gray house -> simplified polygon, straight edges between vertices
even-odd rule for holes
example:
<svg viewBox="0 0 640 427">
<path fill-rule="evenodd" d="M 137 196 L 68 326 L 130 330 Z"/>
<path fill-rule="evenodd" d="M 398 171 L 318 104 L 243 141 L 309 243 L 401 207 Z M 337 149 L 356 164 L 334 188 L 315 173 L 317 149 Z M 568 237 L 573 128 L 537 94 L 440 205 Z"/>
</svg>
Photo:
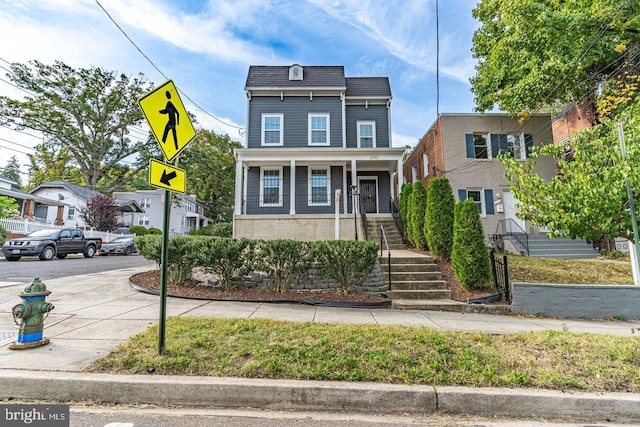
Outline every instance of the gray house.
<svg viewBox="0 0 640 427">
<path fill-rule="evenodd" d="M 392 97 L 388 77 L 345 77 L 343 66 L 250 66 L 245 88 L 247 99 L 247 129 L 244 147 L 237 150 L 234 226 L 234 236 L 266 239 L 283 238 L 302 240 L 354 239 L 354 216 L 361 209 L 371 216 L 389 213 L 395 171 L 402 175 L 402 148 L 392 148 L 390 110 Z"/>
</svg>

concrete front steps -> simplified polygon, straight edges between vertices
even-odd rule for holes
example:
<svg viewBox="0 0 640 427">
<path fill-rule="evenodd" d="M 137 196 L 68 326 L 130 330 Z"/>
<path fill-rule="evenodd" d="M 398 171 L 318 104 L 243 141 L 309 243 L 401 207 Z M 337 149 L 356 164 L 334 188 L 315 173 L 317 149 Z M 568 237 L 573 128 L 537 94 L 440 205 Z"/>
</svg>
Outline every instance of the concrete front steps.
<svg viewBox="0 0 640 427">
<path fill-rule="evenodd" d="M 379 215 L 367 217 L 367 230 L 368 240 L 376 242 L 380 245 L 380 225 L 382 225 L 391 251 L 400 250 L 405 250 L 406 246 L 391 214 L 379 214 Z M 384 242 L 381 249 L 386 250 Z"/>
<path fill-rule="evenodd" d="M 599 251 L 582 239 L 571 239 L 567 237 L 561 237 L 550 239 L 544 234 L 537 236 L 529 236 L 528 240 L 529 252 L 529 257 L 550 258 L 573 259 L 594 259 L 599 255 Z M 518 243 L 507 236 L 503 239 L 508 239 L 520 250 L 526 254 L 526 251 Z"/>
</svg>

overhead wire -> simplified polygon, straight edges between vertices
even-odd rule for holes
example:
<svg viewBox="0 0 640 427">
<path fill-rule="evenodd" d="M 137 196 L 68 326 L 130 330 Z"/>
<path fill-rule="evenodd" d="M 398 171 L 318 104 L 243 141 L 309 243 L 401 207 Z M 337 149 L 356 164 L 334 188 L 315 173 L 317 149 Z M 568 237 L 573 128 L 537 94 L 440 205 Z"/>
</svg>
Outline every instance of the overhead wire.
<svg viewBox="0 0 640 427">
<path fill-rule="evenodd" d="M 166 75 L 142 50 L 131 38 L 102 5 L 99 0 L 95 0 L 96 3 L 103 11 L 111 21 L 125 37 L 136 49 L 166 80 L 171 80 Z M 177 88 L 178 92 L 191 102 L 196 107 L 208 116 L 214 119 L 224 125 L 239 130 L 241 134 L 244 128 L 244 127 L 231 124 L 224 121 L 203 108 L 181 89 Z"/>
</svg>

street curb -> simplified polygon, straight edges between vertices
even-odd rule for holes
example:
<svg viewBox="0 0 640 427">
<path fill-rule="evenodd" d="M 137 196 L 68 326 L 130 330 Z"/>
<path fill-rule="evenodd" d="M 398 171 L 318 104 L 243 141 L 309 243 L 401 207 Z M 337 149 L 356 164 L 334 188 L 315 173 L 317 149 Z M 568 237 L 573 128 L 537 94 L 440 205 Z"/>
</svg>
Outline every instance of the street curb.
<svg viewBox="0 0 640 427">
<path fill-rule="evenodd" d="M 524 389 L 415 386 L 391 384 L 351 382 L 250 379 L 221 377 L 141 375 L 120 375 L 49 371 L 0 370 L 0 399 L 22 399 L 68 401 L 94 401 L 114 403 L 171 405 L 219 408 L 245 408 L 279 410 L 342 412 L 431 415 L 437 413 L 534 418 L 538 417 L 590 421 L 633 422 L 640 420 L 640 393 L 593 393 Z"/>
</svg>

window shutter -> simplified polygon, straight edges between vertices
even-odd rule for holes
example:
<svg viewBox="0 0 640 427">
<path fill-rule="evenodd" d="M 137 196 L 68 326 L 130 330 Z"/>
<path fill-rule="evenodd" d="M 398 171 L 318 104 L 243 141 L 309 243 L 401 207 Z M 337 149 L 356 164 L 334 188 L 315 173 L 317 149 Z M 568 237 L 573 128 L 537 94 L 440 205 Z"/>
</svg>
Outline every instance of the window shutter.
<svg viewBox="0 0 640 427">
<path fill-rule="evenodd" d="M 473 135 L 474 134 L 465 134 L 466 150 L 466 154 L 467 158 L 475 158 L 474 142 Z"/>
<path fill-rule="evenodd" d="M 459 189 L 458 192 L 459 201 L 463 202 L 467 197 L 467 193 L 466 189 Z"/>
<path fill-rule="evenodd" d="M 492 189 L 485 189 L 484 192 L 485 204 L 485 208 L 486 214 L 494 214 L 493 191 Z"/>
<path fill-rule="evenodd" d="M 500 147 L 500 139 L 501 135 L 496 134 L 492 134 L 490 135 L 491 145 L 491 152 L 493 159 L 494 157 L 495 159 L 498 154 Z"/>
<path fill-rule="evenodd" d="M 533 147 L 533 138 L 531 134 L 525 134 L 524 137 L 525 143 L 525 147 L 526 157 L 528 157 L 530 156 L 530 152 Z"/>
</svg>

